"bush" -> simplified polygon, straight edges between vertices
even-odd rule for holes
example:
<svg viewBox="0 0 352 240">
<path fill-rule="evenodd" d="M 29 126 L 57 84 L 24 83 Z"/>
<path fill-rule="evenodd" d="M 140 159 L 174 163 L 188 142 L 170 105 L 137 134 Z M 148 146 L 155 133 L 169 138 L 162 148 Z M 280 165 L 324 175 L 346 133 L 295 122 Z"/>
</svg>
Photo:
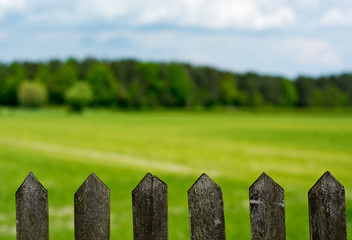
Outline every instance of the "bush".
<svg viewBox="0 0 352 240">
<path fill-rule="evenodd" d="M 25 81 L 20 84 L 17 92 L 18 102 L 21 106 L 29 108 L 35 108 L 40 107 L 46 104 L 48 96 L 47 91 L 44 86 L 39 83 L 35 82 Z"/>
<path fill-rule="evenodd" d="M 84 108 L 85 107 L 91 103 L 93 99 L 93 94 L 91 88 L 89 84 L 84 82 L 77 82 L 79 83 L 75 83 L 72 87 L 68 89 L 65 95 L 65 99 L 71 110 L 75 112 L 81 112 Z"/>
</svg>

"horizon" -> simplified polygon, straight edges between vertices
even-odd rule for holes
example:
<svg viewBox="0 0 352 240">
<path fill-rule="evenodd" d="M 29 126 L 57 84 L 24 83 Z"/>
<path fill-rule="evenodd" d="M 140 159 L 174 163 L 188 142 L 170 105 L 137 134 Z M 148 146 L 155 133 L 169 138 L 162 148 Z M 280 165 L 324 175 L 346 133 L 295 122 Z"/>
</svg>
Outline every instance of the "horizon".
<svg viewBox="0 0 352 240">
<path fill-rule="evenodd" d="M 241 71 L 237 71 L 229 69 L 226 69 L 219 67 L 207 64 L 199 64 L 183 61 L 177 61 L 171 60 L 169 61 L 165 60 L 155 61 L 143 60 L 135 58 L 97 58 L 93 56 L 89 56 L 81 58 L 77 58 L 73 56 L 70 56 L 66 58 L 60 58 L 40 59 L 36 60 L 30 59 L 22 59 L 10 61 L 1 61 L 0 59 L 0 64 L 4 64 L 8 66 L 14 63 L 18 63 L 22 64 L 27 62 L 36 64 L 41 63 L 47 64 L 51 61 L 57 60 L 64 64 L 65 63 L 72 59 L 78 62 L 82 62 L 87 59 L 93 59 L 99 62 L 120 61 L 129 61 L 127 60 L 135 61 L 139 63 L 144 63 L 167 64 L 171 64 L 176 63 L 174 64 L 181 65 L 185 64 L 197 68 L 212 68 L 219 72 L 235 74 L 244 75 L 253 73 L 259 76 L 281 77 L 292 81 L 296 81 L 300 77 L 316 79 L 322 78 L 324 77 L 339 76 L 347 74 L 348 75 L 352 75 L 352 69 L 348 71 L 343 71 L 334 73 L 318 74 L 301 74 L 293 76 L 285 75 L 284 74 L 268 73 L 253 70 Z"/>
</svg>

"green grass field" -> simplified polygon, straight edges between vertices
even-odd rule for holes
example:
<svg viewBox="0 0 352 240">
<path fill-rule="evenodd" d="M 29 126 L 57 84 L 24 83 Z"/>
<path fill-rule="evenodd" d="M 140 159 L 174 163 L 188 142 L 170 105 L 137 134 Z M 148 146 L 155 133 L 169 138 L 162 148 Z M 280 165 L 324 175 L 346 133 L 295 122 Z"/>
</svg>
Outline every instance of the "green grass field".
<svg viewBox="0 0 352 240">
<path fill-rule="evenodd" d="M 225 220 L 228 239 L 250 239 L 248 188 L 264 170 L 285 189 L 287 238 L 292 240 L 309 238 L 307 192 L 325 171 L 329 170 L 346 188 L 348 230 L 351 236 L 352 230 L 352 115 L 339 113 L 256 113 L 242 112 L 220 113 L 160 112 L 127 113 L 92 110 L 78 116 L 57 109 L 53 110 L 2 112 L 0 114 L 0 240 L 15 239 L 15 192 L 29 172 L 32 171 L 49 191 L 50 237 L 57 240 L 73 239 L 73 195 L 80 185 L 91 172 L 95 172 L 111 190 L 111 239 L 132 239 L 132 225 L 131 192 L 146 173 L 150 172 L 168 183 L 169 199 L 169 222 L 170 240 L 189 240 L 187 190 L 202 173 L 206 172 L 223 189 L 225 209 Z"/>
</svg>

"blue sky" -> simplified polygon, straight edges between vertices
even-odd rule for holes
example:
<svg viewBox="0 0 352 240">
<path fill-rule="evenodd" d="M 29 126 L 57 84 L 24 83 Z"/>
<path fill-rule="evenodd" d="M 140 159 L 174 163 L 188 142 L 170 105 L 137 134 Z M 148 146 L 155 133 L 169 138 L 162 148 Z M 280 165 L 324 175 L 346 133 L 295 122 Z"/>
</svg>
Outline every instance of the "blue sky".
<svg viewBox="0 0 352 240">
<path fill-rule="evenodd" d="M 317 75 L 352 71 L 352 1 L 347 0 L 192 0 L 59 0 L 0 0 L 0 61 L 27 60 L 47 60 L 53 58 L 65 59 L 71 56 L 81 59 L 90 56 L 113 59 L 128 58 L 157 61 L 184 61 L 199 65 L 210 65 L 239 72 L 247 71 L 294 76 L 301 74 Z"/>
</svg>

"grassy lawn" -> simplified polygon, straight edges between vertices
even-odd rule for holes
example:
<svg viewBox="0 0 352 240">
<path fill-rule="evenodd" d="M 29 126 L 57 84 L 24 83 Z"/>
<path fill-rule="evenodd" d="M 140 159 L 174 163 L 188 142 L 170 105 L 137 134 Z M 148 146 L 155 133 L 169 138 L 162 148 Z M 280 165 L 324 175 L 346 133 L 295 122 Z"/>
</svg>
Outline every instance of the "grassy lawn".
<svg viewBox="0 0 352 240">
<path fill-rule="evenodd" d="M 111 204 L 112 218 L 111 229 L 112 239 L 132 239 L 132 225 L 131 192 L 146 173 L 150 172 L 156 175 L 168 184 L 169 198 L 169 223 L 170 239 L 179 240 L 189 239 L 187 196 L 187 190 L 204 171 L 223 189 L 224 197 L 227 239 L 250 239 L 248 188 L 264 170 L 285 189 L 287 239 L 309 239 L 307 192 L 325 171 L 329 170 L 346 188 L 348 231 L 352 234 L 352 133 L 352 115 L 320 113 L 251 113 L 245 112 L 215 113 L 163 112 L 125 113 L 93 110 L 78 116 L 57 110 L 15 111 L 14 114 L 0 113 L 0 240 L 15 239 L 15 192 L 30 170 L 34 173 L 49 192 L 50 236 L 55 240 L 73 239 L 73 195 L 80 185 L 91 172 L 95 172 L 111 190 Z"/>
</svg>

